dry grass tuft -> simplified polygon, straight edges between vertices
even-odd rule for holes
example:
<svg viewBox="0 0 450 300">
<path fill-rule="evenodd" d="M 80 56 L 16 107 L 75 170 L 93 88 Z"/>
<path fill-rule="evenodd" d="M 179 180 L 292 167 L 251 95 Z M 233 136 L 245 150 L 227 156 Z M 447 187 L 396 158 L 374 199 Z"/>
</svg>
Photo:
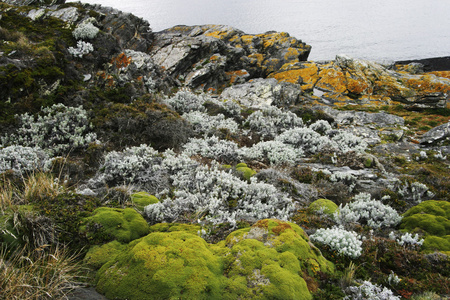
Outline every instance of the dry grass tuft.
<svg viewBox="0 0 450 300">
<path fill-rule="evenodd" d="M 76 287 L 76 280 L 79 279 L 78 273 L 79 267 L 76 262 L 76 256 L 68 254 L 67 250 L 56 247 L 53 249 L 48 249 L 43 247 L 30 251 L 26 248 L 15 252 L 10 255 L 5 249 L 0 252 L 0 299 L 18 299 L 22 300 L 41 299 L 67 299 L 66 294 Z"/>
<path fill-rule="evenodd" d="M 47 198 L 54 198 L 58 196 L 64 190 L 63 186 L 59 184 L 59 180 L 54 178 L 52 174 L 41 172 L 31 175 L 24 180 L 24 188 L 23 197 L 26 202 L 32 202 L 39 201 L 43 200 Z"/>
</svg>

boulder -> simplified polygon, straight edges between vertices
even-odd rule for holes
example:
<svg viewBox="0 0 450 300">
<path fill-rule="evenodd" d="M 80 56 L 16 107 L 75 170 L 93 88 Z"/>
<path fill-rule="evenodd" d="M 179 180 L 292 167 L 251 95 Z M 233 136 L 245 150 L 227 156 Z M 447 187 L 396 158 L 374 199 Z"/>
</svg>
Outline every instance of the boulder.
<svg viewBox="0 0 450 300">
<path fill-rule="evenodd" d="M 227 100 L 233 100 L 247 107 L 259 108 L 272 105 L 281 106 L 287 106 L 295 104 L 299 101 L 302 92 L 298 85 L 287 83 L 279 83 L 274 79 L 269 79 L 257 78 L 245 83 L 232 86 L 225 89 L 220 96 L 220 99 Z"/>
<path fill-rule="evenodd" d="M 268 75 L 278 80 L 301 84 L 303 90 L 311 92 L 316 88 L 324 92 L 321 98 L 324 103 L 338 105 L 355 104 L 375 106 L 388 105 L 398 103 L 412 109 L 445 108 L 450 91 L 450 79 L 430 74 L 415 74 L 418 70 L 408 73 L 408 69 L 401 71 L 395 71 L 386 66 L 374 62 L 353 58 L 343 55 L 338 55 L 334 61 L 328 62 L 299 62 L 287 64 L 277 71 Z"/>
<path fill-rule="evenodd" d="M 432 145 L 442 141 L 450 139 L 450 121 L 449 123 L 443 124 L 432 129 L 425 133 L 420 140 L 420 144 L 425 145 Z"/>
<path fill-rule="evenodd" d="M 201 26 L 177 26 L 155 33 L 155 41 L 150 51 L 156 63 L 163 67 L 168 73 L 179 80 L 180 84 L 196 89 L 215 91 L 233 83 L 238 79 L 242 80 L 247 78 L 264 77 L 277 70 L 286 63 L 291 63 L 306 60 L 311 47 L 283 32 L 268 32 L 264 34 L 250 35 L 229 26 L 215 25 L 205 25 Z"/>
</svg>

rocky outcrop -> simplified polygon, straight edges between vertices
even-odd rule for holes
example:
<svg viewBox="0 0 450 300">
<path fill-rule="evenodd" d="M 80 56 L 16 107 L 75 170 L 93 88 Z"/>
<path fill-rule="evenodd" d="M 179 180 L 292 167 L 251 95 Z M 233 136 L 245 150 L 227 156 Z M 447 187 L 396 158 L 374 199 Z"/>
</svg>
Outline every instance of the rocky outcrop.
<svg viewBox="0 0 450 300">
<path fill-rule="evenodd" d="M 246 79 L 260 77 L 265 77 L 287 63 L 293 63 L 306 60 L 310 51 L 311 47 L 285 33 L 273 32 L 268 32 L 264 34 L 250 35 L 229 26 L 210 25 L 202 26 L 177 26 L 155 34 L 155 41 L 150 52 L 156 63 L 160 65 L 171 75 L 179 80 L 179 84 L 192 88 L 215 91 L 235 82 L 242 82 Z"/>
<path fill-rule="evenodd" d="M 312 92 L 314 88 L 325 92 L 321 97 L 322 102 L 335 105 L 356 104 L 376 106 L 398 103 L 412 109 L 437 108 L 443 108 L 447 106 L 450 92 L 450 80 L 431 74 L 413 74 L 403 71 L 398 72 L 390 69 L 386 66 L 373 62 L 352 58 L 343 55 L 337 56 L 334 61 L 322 63 L 318 62 L 302 62 L 284 65 L 280 70 L 268 76 L 278 80 L 301 84 L 303 90 Z"/>
<path fill-rule="evenodd" d="M 450 121 L 449 123 L 443 124 L 434 128 L 427 132 L 423 135 L 420 141 L 420 144 L 427 145 L 434 145 L 440 142 L 442 142 L 450 139 Z"/>
</svg>

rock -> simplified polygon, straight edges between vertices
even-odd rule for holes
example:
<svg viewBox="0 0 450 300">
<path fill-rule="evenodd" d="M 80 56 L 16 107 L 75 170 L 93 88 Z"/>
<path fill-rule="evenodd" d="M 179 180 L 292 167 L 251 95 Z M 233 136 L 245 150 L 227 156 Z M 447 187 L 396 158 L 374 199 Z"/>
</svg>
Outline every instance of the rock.
<svg viewBox="0 0 450 300">
<path fill-rule="evenodd" d="M 11 5 L 22 6 L 29 6 L 33 5 L 34 6 L 50 6 L 60 4 L 64 4 L 65 2 L 65 0 L 3 0 L 1 1 Z"/>
<path fill-rule="evenodd" d="M 355 125 L 362 126 L 372 124 L 379 127 L 400 126 L 404 126 L 404 118 L 383 112 L 377 113 L 370 113 L 362 111 L 343 111 L 335 109 L 325 106 L 317 106 L 313 109 L 321 110 L 331 116 L 340 125 Z"/>
<path fill-rule="evenodd" d="M 432 145 L 442 141 L 450 139 L 450 121 L 449 123 L 443 124 L 432 129 L 425 133 L 420 140 L 420 144 L 425 145 Z"/>
<path fill-rule="evenodd" d="M 241 82 L 247 78 L 264 77 L 278 69 L 286 63 L 291 63 L 306 60 L 310 50 L 309 46 L 285 33 L 272 32 L 256 35 L 250 35 L 229 26 L 213 25 L 206 25 L 202 26 L 178 26 L 156 33 L 154 42 L 150 52 L 156 63 L 162 66 L 169 74 L 178 79 L 186 86 L 193 88 L 209 89 L 213 91 L 224 88 L 231 83 L 235 83 L 237 78 Z"/>
<path fill-rule="evenodd" d="M 330 62 L 298 62 L 290 64 L 286 64 L 279 70 L 268 75 L 278 80 L 301 84 L 303 90 L 312 92 L 315 88 L 321 90 L 325 93 L 321 96 L 323 103 L 336 105 L 355 104 L 374 106 L 390 105 L 394 102 L 412 109 L 445 108 L 450 94 L 450 79 L 430 74 L 412 74 L 404 71 L 398 72 L 391 70 L 386 66 L 377 63 L 359 59 L 355 59 L 342 55 Z"/>
<path fill-rule="evenodd" d="M 75 289 L 66 296 L 70 300 L 107 300 L 107 298 L 97 292 L 94 288 L 90 287 L 88 288 L 77 288 Z"/>
<path fill-rule="evenodd" d="M 223 100 L 234 100 L 247 107 L 259 108 L 272 105 L 283 106 L 287 106 L 298 103 L 301 92 L 297 85 L 286 83 L 279 83 L 274 79 L 266 79 L 258 78 L 243 84 L 235 85 L 225 89 L 222 93 L 219 98 Z"/>
</svg>

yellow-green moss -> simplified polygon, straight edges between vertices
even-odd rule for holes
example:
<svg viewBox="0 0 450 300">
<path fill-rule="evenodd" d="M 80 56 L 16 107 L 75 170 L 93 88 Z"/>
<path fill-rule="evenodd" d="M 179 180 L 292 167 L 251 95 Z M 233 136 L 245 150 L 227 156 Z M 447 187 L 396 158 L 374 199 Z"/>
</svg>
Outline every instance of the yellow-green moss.
<svg viewBox="0 0 450 300">
<path fill-rule="evenodd" d="M 431 215 L 444 217 L 448 219 L 450 219 L 450 203 L 446 201 L 427 200 L 413 207 L 406 212 L 406 213 L 402 216 L 407 217 L 411 216 L 415 214 L 431 214 Z"/>
<path fill-rule="evenodd" d="M 338 210 L 338 206 L 333 202 L 331 200 L 325 199 L 318 199 L 310 204 L 309 209 L 310 207 L 310 210 L 315 212 L 318 211 L 323 211 L 323 213 L 324 213 L 331 216 L 332 215 Z"/>
<path fill-rule="evenodd" d="M 182 231 L 197 235 L 198 231 L 202 229 L 200 225 L 187 224 L 181 223 L 159 223 L 149 227 L 150 232 L 169 232 Z"/>
<path fill-rule="evenodd" d="M 131 208 L 120 209 L 104 207 L 100 207 L 93 212 L 92 216 L 83 219 L 82 224 L 80 228 L 80 232 L 86 234 L 87 238 L 99 242 L 111 240 L 116 240 L 123 243 L 126 243 L 143 236 L 149 233 L 149 227 L 146 221 L 138 212 Z"/>
<path fill-rule="evenodd" d="M 136 206 L 139 210 L 143 211 L 145 206 L 152 204 L 158 203 L 159 201 L 155 196 L 151 195 L 146 192 L 142 191 L 142 192 L 135 193 L 131 195 L 131 199 L 132 201 Z"/>
<path fill-rule="evenodd" d="M 198 236 L 182 231 L 164 233 L 156 232 L 129 244 L 126 250 L 122 251 L 115 259 L 110 261 L 100 269 L 96 278 L 98 291 L 105 294 L 109 299 L 148 299 L 151 294 L 151 299 L 222 299 L 222 294 L 224 281 L 222 260 L 213 253 L 206 242 Z"/>
<path fill-rule="evenodd" d="M 118 243 L 96 248 L 89 252 L 92 258 L 98 253 L 110 251 L 112 258 L 100 268 L 96 276 L 97 290 L 109 298 L 120 299 L 147 299 L 149 294 L 153 299 L 311 299 L 311 289 L 303 277 L 308 275 L 308 282 L 319 281 L 319 272 L 330 273 L 334 271 L 334 266 L 323 258 L 317 250 L 310 244 L 307 236 L 299 226 L 289 222 L 267 219 L 259 221 L 252 227 L 234 231 L 223 241 L 216 244 L 208 244 L 202 238 L 190 232 L 195 226 L 183 224 L 171 224 L 163 223 L 152 226 L 150 230 L 167 231 L 165 232 L 153 232 L 143 238 L 133 241 L 123 249 Z M 115 252 L 120 248 L 120 253 Z"/>
<path fill-rule="evenodd" d="M 242 173 L 244 178 L 247 180 L 250 180 L 250 176 L 251 177 L 256 174 L 256 171 L 255 171 L 247 166 L 248 165 L 244 163 L 240 163 L 236 165 L 236 170 Z"/>
<path fill-rule="evenodd" d="M 102 245 L 96 245 L 90 248 L 85 257 L 84 260 L 87 264 L 97 269 L 99 268 L 112 259 L 123 250 L 127 246 L 115 240 L 106 244 Z"/>
</svg>

